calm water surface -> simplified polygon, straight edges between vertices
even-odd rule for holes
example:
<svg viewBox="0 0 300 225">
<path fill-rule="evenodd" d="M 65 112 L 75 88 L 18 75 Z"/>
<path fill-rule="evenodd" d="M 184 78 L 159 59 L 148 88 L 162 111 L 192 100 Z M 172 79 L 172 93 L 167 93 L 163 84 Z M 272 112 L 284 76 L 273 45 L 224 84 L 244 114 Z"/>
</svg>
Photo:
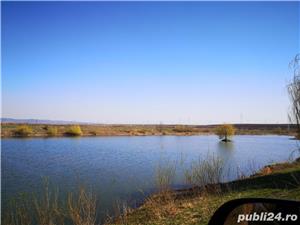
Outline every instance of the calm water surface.
<svg viewBox="0 0 300 225">
<path fill-rule="evenodd" d="M 139 199 L 144 195 L 141 191 L 148 193 L 154 190 L 155 171 L 160 166 L 171 163 L 176 163 L 177 176 L 174 182 L 175 188 L 184 185 L 183 170 L 190 167 L 191 162 L 205 157 L 209 154 L 220 156 L 224 161 L 227 168 L 231 167 L 228 179 L 232 179 L 237 175 L 238 171 L 247 174 L 267 164 L 288 160 L 293 156 L 293 152 L 297 147 L 297 143 L 288 136 L 247 136 L 235 136 L 233 143 L 219 143 L 217 136 L 211 136 L 170 136 L 130 137 L 95 137 L 73 138 L 50 138 L 2 139 L 2 203 L 5 210 L 5 205 L 10 198 L 20 192 L 39 192 L 41 185 L 42 177 L 48 177 L 51 183 L 59 188 L 61 194 L 71 190 L 83 183 L 93 189 L 101 199 L 101 216 L 111 209 L 116 202 L 125 201 L 135 205 L 135 199 Z"/>
</svg>

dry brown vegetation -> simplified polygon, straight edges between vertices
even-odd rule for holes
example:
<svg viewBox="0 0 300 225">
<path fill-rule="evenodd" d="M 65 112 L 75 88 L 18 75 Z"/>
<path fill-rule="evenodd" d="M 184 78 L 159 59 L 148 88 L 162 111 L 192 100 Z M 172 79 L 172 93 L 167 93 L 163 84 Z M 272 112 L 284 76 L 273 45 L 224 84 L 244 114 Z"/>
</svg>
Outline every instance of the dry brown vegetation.
<svg viewBox="0 0 300 225">
<path fill-rule="evenodd" d="M 300 162 L 295 162 L 291 163 L 287 163 L 272 165 L 272 173 L 264 175 L 259 172 L 254 176 L 245 178 L 241 180 L 225 183 L 206 185 L 205 188 L 196 186 L 190 189 L 164 192 L 160 192 L 148 198 L 142 206 L 134 210 L 131 210 L 123 219 L 117 218 L 109 224 L 112 225 L 167 225 L 206 225 L 212 215 L 218 207 L 227 201 L 238 198 L 257 197 L 282 198 L 287 199 L 300 200 Z"/>
<path fill-rule="evenodd" d="M 80 125 L 81 135 L 82 136 L 141 136 L 164 135 L 177 135 L 181 136 L 196 135 L 205 135 L 214 134 L 217 125 L 170 125 L 98 125 L 94 125 Z M 60 125 L 38 124 L 17 124 L 1 123 L 1 137 L 17 137 L 22 136 L 37 137 L 63 136 L 71 130 L 74 125 Z M 242 124 L 234 125 L 235 129 L 235 134 L 240 135 L 246 134 L 259 135 L 267 134 L 288 135 L 286 134 L 293 135 L 296 133 L 296 127 L 285 124 L 281 125 L 275 125 Z M 25 134 L 21 130 L 21 135 L 20 134 L 19 127 L 26 127 Z M 76 131 L 75 133 L 80 133 Z"/>
<path fill-rule="evenodd" d="M 196 161 L 192 162 L 191 167 L 187 170 L 185 172 L 186 183 L 191 185 L 193 186 L 206 188 L 208 183 L 209 184 L 217 184 L 223 181 L 223 172 L 224 168 L 223 161 L 222 159 L 214 155 L 208 155 L 206 158 L 202 159 L 200 158 Z"/>
<path fill-rule="evenodd" d="M 79 187 L 79 191 L 68 193 L 67 199 L 59 199 L 59 194 L 58 190 L 53 190 L 49 187 L 49 183 L 48 179 L 44 179 L 44 185 L 42 194 L 38 196 L 34 194 L 32 195 L 20 195 L 11 202 L 9 208 L 5 213 L 1 215 L 1 220 L 2 224 L 7 225 L 62 225 L 66 224 L 79 225 L 96 225 L 96 197 L 84 187 Z"/>
<path fill-rule="evenodd" d="M 18 126 L 13 130 L 12 131 L 13 136 L 21 137 L 25 137 L 30 136 L 33 132 L 31 127 L 27 125 L 20 125 Z"/>
<path fill-rule="evenodd" d="M 58 131 L 57 127 L 53 126 L 49 126 L 45 127 L 45 128 L 47 132 L 47 135 L 50 137 L 57 136 L 58 135 Z"/>
</svg>

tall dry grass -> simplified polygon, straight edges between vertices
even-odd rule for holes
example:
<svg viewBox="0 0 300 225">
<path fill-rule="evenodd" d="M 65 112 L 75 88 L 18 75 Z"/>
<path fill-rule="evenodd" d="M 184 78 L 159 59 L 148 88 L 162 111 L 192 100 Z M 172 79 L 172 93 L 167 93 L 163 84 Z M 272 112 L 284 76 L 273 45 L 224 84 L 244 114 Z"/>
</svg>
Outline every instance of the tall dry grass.
<svg viewBox="0 0 300 225">
<path fill-rule="evenodd" d="M 96 220 L 97 216 L 96 213 L 97 203 L 95 195 L 87 191 L 84 187 L 80 187 L 79 192 L 69 192 L 66 200 L 59 201 L 58 189 L 53 191 L 49 187 L 48 179 L 44 179 L 43 192 L 39 195 L 20 196 L 12 201 L 6 214 L 1 216 L 1 224 L 6 225 L 62 225 L 66 224 L 71 225 L 97 225 Z"/>
<path fill-rule="evenodd" d="M 64 224 L 64 216 L 63 209 L 59 207 L 58 198 L 58 190 L 53 190 L 55 191 L 50 190 L 49 185 L 49 180 L 45 177 L 43 184 L 43 190 L 42 194 L 38 197 L 35 193 L 32 197 L 31 202 L 34 212 L 28 212 L 31 213 L 34 217 L 34 219 L 38 225 L 53 225 Z"/>
<path fill-rule="evenodd" d="M 223 160 L 219 157 L 212 154 L 213 155 L 208 155 L 204 158 L 200 158 L 192 163 L 190 168 L 185 171 L 185 175 L 186 183 L 193 186 L 199 187 L 204 190 L 208 187 L 212 187 L 216 188 L 217 184 L 221 183 L 224 178 L 224 165 Z M 208 186 L 206 185 L 211 185 L 209 184 L 215 184 L 212 186 Z"/>
<path fill-rule="evenodd" d="M 162 164 L 159 164 L 156 169 L 155 174 L 155 181 L 156 189 L 157 189 L 159 193 L 164 192 L 166 192 L 170 190 L 172 185 L 173 184 L 176 173 L 176 163 L 177 162 L 167 161 Z"/>
<path fill-rule="evenodd" d="M 161 220 L 159 219 L 174 217 L 180 213 L 182 208 L 179 203 L 180 195 L 172 188 L 178 167 L 178 163 L 172 162 L 167 161 L 166 163 L 159 165 L 156 171 L 155 181 L 157 193 L 147 198 L 144 205 L 154 219 Z M 219 183 L 223 180 L 223 176 L 224 164 L 222 159 L 214 155 L 208 155 L 203 158 L 199 158 L 199 159 L 192 162 L 190 167 L 184 171 L 185 178 L 188 186 L 196 187 L 191 189 L 196 191 L 192 193 L 190 189 L 188 194 L 197 195 L 201 195 L 202 202 L 205 203 L 207 196 L 213 191 L 215 194 L 220 193 L 220 188 Z"/>
<path fill-rule="evenodd" d="M 84 187 L 80 187 L 79 192 L 77 196 L 73 193 L 69 193 L 68 196 L 67 203 L 68 215 L 69 217 L 72 221 L 74 225 L 95 225 L 96 223 L 96 219 L 97 215 L 96 212 L 97 204 L 96 197 L 94 194 L 86 192 L 85 188 Z"/>
<path fill-rule="evenodd" d="M 154 182 L 155 180 L 155 185 L 157 192 L 154 194 L 146 198 L 145 205 L 151 212 L 151 213 L 155 218 L 159 219 L 167 216 L 171 216 L 176 214 L 178 209 L 176 204 L 175 193 L 172 187 L 174 183 L 175 178 L 177 169 L 177 162 L 175 161 L 162 160 L 162 161 L 157 167 L 155 171 Z"/>
<path fill-rule="evenodd" d="M 9 212 L 5 214 L 6 215 L 1 214 L 1 224 L 10 225 L 27 225 L 32 224 L 32 217 L 29 212 L 30 212 L 30 205 L 27 200 L 26 196 L 19 195 L 21 196 L 18 196 L 10 202 L 9 208 Z"/>
<path fill-rule="evenodd" d="M 104 222 L 105 225 L 113 224 L 116 222 L 120 225 L 128 225 L 128 216 L 131 211 L 132 213 L 132 208 L 126 203 L 128 202 L 120 201 L 116 201 L 113 207 L 114 215 L 107 215 L 106 219 Z"/>
</svg>

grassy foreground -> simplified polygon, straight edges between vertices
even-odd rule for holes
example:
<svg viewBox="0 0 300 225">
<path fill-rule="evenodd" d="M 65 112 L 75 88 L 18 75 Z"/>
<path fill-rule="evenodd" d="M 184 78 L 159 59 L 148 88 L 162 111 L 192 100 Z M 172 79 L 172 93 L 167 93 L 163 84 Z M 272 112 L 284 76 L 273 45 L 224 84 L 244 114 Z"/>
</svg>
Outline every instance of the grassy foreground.
<svg viewBox="0 0 300 225">
<path fill-rule="evenodd" d="M 1 123 L 1 137 L 23 137 L 21 136 L 32 137 L 77 136 L 140 136 L 163 135 L 175 135 L 179 136 L 196 135 L 206 135 L 215 133 L 215 130 L 218 125 L 164 125 L 160 124 L 156 125 L 112 125 L 90 124 L 84 124 L 80 125 L 80 131 L 77 132 L 78 135 L 70 135 L 70 131 L 75 126 L 71 125 L 36 124 L 27 124 Z M 295 127 L 284 124 L 235 124 L 236 134 L 248 134 L 261 135 L 266 134 L 289 135 L 295 135 Z"/>
<path fill-rule="evenodd" d="M 123 215 L 110 224 L 119 225 L 125 224 L 136 225 L 182 225 L 207 224 L 210 218 L 217 208 L 227 201 L 238 198 L 251 197 L 264 197 L 285 199 L 300 200 L 300 160 L 290 163 L 284 163 L 268 166 L 253 176 L 240 180 L 224 184 L 207 186 L 204 190 L 197 188 L 172 192 L 173 191 L 167 191 L 151 197 L 140 207 L 133 210 L 129 210 Z"/>
</svg>

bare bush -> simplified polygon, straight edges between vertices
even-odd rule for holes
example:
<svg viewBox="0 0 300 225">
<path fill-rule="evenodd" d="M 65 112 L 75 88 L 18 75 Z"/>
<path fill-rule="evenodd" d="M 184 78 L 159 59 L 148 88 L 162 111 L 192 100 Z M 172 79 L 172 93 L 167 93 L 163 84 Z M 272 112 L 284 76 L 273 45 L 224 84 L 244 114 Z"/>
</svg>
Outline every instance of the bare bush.
<svg viewBox="0 0 300 225">
<path fill-rule="evenodd" d="M 58 202 L 58 190 L 52 191 L 49 187 L 48 179 L 44 179 L 44 184 L 42 193 L 40 195 L 36 194 L 29 196 L 16 198 L 15 200 L 11 202 L 9 210 L 3 217 L 1 222 L 5 225 L 59 225 L 69 224 L 76 225 L 96 225 L 96 197 L 92 193 L 88 193 L 82 186 L 77 194 L 70 192 L 66 201 L 62 202 Z"/>
<path fill-rule="evenodd" d="M 55 190 L 54 192 L 49 189 L 49 180 L 46 178 L 44 178 L 43 185 L 43 191 L 42 195 L 38 198 L 35 194 L 33 197 L 33 207 L 35 215 L 36 222 L 40 225 L 56 225 L 63 224 L 64 220 L 63 210 L 58 206 L 58 190 Z"/>
<path fill-rule="evenodd" d="M 199 158 L 198 161 L 196 161 L 192 162 L 191 167 L 190 169 L 185 171 L 185 174 L 186 182 L 191 185 L 203 187 L 208 184 L 216 184 L 221 182 L 223 177 L 223 171 L 224 167 L 222 159 L 213 155 L 209 155 L 204 159 Z"/>
<path fill-rule="evenodd" d="M 300 67 L 299 63 L 300 59 L 300 54 L 297 54 L 290 64 L 290 66 L 293 71 L 293 76 L 292 80 L 288 85 L 287 87 L 291 103 L 291 109 L 289 114 L 289 118 L 290 122 L 297 125 L 298 135 L 299 137 L 300 133 Z"/>
<path fill-rule="evenodd" d="M 89 193 L 88 194 L 82 186 L 79 191 L 78 196 L 75 197 L 73 193 L 69 193 L 68 198 L 68 212 L 71 219 L 74 225 L 95 225 L 96 223 L 96 198 L 93 194 Z"/>
<path fill-rule="evenodd" d="M 174 180 L 176 173 L 176 163 L 168 162 L 167 162 L 163 165 L 161 165 L 161 164 L 157 167 L 155 175 L 155 182 L 156 186 L 160 193 L 161 192 L 165 192 L 171 189 L 171 186 Z"/>
</svg>

